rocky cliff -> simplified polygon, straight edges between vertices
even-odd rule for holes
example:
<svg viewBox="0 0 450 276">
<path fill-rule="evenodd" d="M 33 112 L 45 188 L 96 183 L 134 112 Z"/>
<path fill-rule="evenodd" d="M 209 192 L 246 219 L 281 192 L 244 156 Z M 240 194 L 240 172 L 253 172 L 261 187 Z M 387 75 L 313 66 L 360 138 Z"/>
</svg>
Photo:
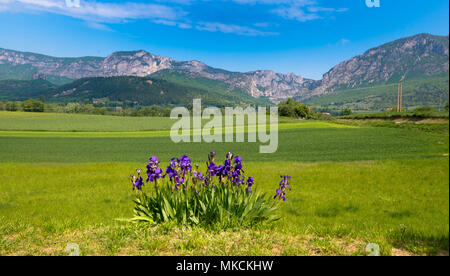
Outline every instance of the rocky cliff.
<svg viewBox="0 0 450 276">
<path fill-rule="evenodd" d="M 164 70 L 168 70 L 182 73 L 188 77 L 200 77 L 224 82 L 229 90 L 241 90 L 256 98 L 265 97 L 275 102 L 286 98 L 295 96 L 299 99 L 305 99 L 315 95 L 325 94 L 341 89 L 345 89 L 384 83 L 396 82 L 402 79 L 439 75 L 449 71 L 449 36 L 435 36 L 427 34 L 420 34 L 415 36 L 397 40 L 369 50 L 363 54 L 341 63 L 326 73 L 320 81 L 305 79 L 301 76 L 293 74 L 282 74 L 266 70 L 243 73 L 228 71 L 211 67 L 199 61 L 177 61 L 170 58 L 154 55 L 145 51 L 116 52 L 106 57 L 57 58 L 38 54 L 21 52 L 10 50 L 0 49 L 0 79 L 26 79 L 36 75 L 49 77 L 50 82 L 56 76 L 73 80 L 88 77 L 136 76 L 141 77 L 148 76 Z M 25 74 L 20 70 L 28 70 L 30 74 Z"/>
</svg>

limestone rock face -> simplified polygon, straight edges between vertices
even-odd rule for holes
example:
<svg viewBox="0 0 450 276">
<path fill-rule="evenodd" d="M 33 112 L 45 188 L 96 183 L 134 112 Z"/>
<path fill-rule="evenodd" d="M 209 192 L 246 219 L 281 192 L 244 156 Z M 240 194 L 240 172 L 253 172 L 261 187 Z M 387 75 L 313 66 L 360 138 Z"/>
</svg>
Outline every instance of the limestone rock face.
<svg viewBox="0 0 450 276">
<path fill-rule="evenodd" d="M 137 76 L 142 77 L 151 75 L 165 70 L 181 73 L 189 77 L 199 77 L 222 81 L 229 90 L 239 89 L 254 97 L 266 97 L 275 102 L 292 97 L 299 99 L 305 99 L 315 95 L 325 94 L 343 88 L 353 88 L 366 85 L 381 83 L 395 82 L 407 77 L 430 76 L 442 74 L 449 71 L 449 36 L 435 36 L 427 34 L 421 34 L 415 36 L 397 40 L 369 50 L 365 53 L 343 62 L 337 65 L 324 75 L 322 80 L 311 80 L 291 73 L 287 74 L 282 74 L 267 70 L 242 73 L 213 68 L 199 61 L 177 61 L 167 57 L 157 56 L 142 50 L 126 52 L 116 52 L 105 58 L 99 57 L 60 58 L 31 53 L 0 49 L 0 66 L 7 66 L 7 70 L 0 71 L 0 79 L 5 79 L 2 72 L 7 71 L 14 72 L 22 70 L 31 72 L 31 76 L 55 76 L 76 79 L 88 77 Z M 16 75 L 16 79 L 25 78 L 26 73 Z"/>
<path fill-rule="evenodd" d="M 305 96 L 318 95 L 334 91 L 340 88 L 354 88 L 366 85 L 381 83 L 389 83 L 396 82 L 409 77 L 423 77 L 443 74 L 449 71 L 449 36 L 435 36 L 427 34 L 420 34 L 415 36 L 394 41 L 369 50 L 363 54 L 343 62 L 333 68 L 324 75 L 320 86 L 315 89 Z"/>
</svg>

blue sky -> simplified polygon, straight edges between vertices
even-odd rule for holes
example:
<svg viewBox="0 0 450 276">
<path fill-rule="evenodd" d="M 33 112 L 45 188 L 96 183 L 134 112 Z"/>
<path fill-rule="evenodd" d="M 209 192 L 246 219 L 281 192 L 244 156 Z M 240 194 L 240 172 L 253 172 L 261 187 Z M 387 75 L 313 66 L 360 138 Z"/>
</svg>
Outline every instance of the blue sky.
<svg viewBox="0 0 450 276">
<path fill-rule="evenodd" d="M 152 53 L 180 60 L 199 60 L 215 67 L 241 72 L 263 69 L 284 73 L 292 72 L 310 78 L 318 79 L 336 64 L 363 52 L 370 48 L 395 39 L 424 32 L 440 35 L 449 35 L 449 1 L 445 0 L 380 0 L 380 7 L 368 8 L 365 0 L 158 0 L 151 1 L 135 0 L 120 1 L 106 0 L 81 0 L 78 5 L 77 0 L 0 0 L 0 47 L 46 54 L 56 56 L 106 56 L 114 51 L 143 49 Z"/>
</svg>

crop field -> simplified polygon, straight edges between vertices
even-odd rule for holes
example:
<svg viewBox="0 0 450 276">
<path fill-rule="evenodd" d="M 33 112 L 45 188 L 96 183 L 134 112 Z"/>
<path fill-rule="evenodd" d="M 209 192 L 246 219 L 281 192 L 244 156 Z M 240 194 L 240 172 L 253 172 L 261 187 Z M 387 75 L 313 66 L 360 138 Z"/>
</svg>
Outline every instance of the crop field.
<svg viewBox="0 0 450 276">
<path fill-rule="evenodd" d="M 160 130 L 169 129 L 172 123 L 169 118 L 141 117 L 100 116 L 94 115 L 63 114 L 41 113 L 7 112 L 0 112 L 0 130 L 7 130 L 36 131 L 59 131 L 74 132 L 87 131 L 98 132 L 111 131 L 115 132 L 126 131 L 139 131 Z"/>
<path fill-rule="evenodd" d="M 10 112 L 0 111 L 0 130 L 5 131 L 27 131 L 50 132 L 99 132 L 103 133 L 108 132 L 140 132 L 162 130 L 169 130 L 174 121 L 167 117 L 134 117 L 112 116 L 85 115 L 73 114 L 36 113 Z M 280 123 L 292 123 L 297 121 L 289 118 L 280 118 Z M 319 127 L 325 123 L 315 123 Z M 202 124 L 206 123 L 209 120 L 202 120 Z"/>
<path fill-rule="evenodd" d="M 78 243 L 82 255 L 366 255 L 365 246 L 370 243 L 379 244 L 382 255 L 449 255 L 449 132 L 425 131 L 420 128 L 398 128 L 381 126 L 336 124 L 331 122 L 280 120 L 278 152 L 271 154 L 259 154 L 259 143 L 185 143 L 175 144 L 171 141 L 169 129 L 173 123 L 169 118 L 145 118 L 52 114 L 31 114 L 0 112 L 0 255 L 67 255 L 65 248 L 68 243 Z M 291 188 L 287 201 L 279 204 L 280 221 L 248 229 L 208 230 L 200 228 L 182 228 L 171 225 L 151 226 L 120 221 L 132 217 L 134 195 L 129 178 L 136 168 L 144 169 L 149 156 L 156 155 L 163 161 L 161 167 L 167 166 L 170 158 L 186 154 L 204 170 L 207 156 L 213 149 L 221 159 L 230 151 L 242 157 L 246 175 L 255 177 L 255 188 L 273 196 L 280 180 L 280 175 L 292 175 Z"/>
</svg>

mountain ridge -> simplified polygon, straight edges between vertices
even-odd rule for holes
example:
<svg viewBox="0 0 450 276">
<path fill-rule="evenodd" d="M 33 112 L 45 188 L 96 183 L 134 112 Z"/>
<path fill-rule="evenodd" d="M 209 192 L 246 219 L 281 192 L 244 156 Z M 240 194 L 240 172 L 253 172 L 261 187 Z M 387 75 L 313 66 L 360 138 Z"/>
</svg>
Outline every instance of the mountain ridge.
<svg viewBox="0 0 450 276">
<path fill-rule="evenodd" d="M 33 72 L 50 76 L 57 76 L 72 79 L 77 79 L 89 77 L 100 77 L 131 76 L 146 77 L 159 71 L 168 69 L 182 72 L 193 77 L 204 77 L 228 83 L 230 90 L 241 89 L 245 91 L 253 97 L 285 98 L 296 94 L 300 90 L 310 87 L 314 80 L 305 79 L 292 73 L 288 74 L 276 73 L 270 70 L 261 70 L 243 73 L 239 72 L 233 72 L 222 69 L 211 67 L 202 62 L 194 60 L 188 61 L 177 61 L 173 59 L 152 54 L 143 50 L 133 51 L 123 51 L 115 52 L 104 58 L 98 57 L 66 58 L 57 58 L 49 56 L 0 48 L 0 64 L 14 66 L 29 65 L 37 70 Z"/>
<path fill-rule="evenodd" d="M 259 70 L 248 72 L 233 72 L 218 68 L 211 67 L 204 63 L 196 60 L 186 61 L 178 61 L 171 58 L 152 54 L 144 50 L 130 51 L 120 51 L 112 53 L 106 57 L 61 58 L 27 52 L 8 50 L 0 48 L 0 80 L 16 75 L 18 79 L 34 79 L 42 75 L 53 83 L 64 84 L 71 80 L 83 78 L 128 76 L 145 77 L 155 77 L 174 72 L 191 79 L 205 78 L 217 81 L 228 91 L 239 91 L 255 98 L 266 98 L 275 102 L 291 97 L 303 100 L 320 95 L 324 95 L 354 88 L 380 84 L 394 83 L 402 79 L 439 75 L 449 71 L 449 37 L 422 33 L 417 35 L 403 38 L 374 47 L 361 54 L 340 63 L 324 74 L 322 80 L 312 80 L 292 73 L 284 74 L 268 70 Z"/>
<path fill-rule="evenodd" d="M 340 63 L 324 74 L 320 85 L 310 93 L 301 97 L 304 99 L 331 92 L 375 84 L 394 83 L 404 79 L 418 77 L 435 76 L 449 71 L 449 36 L 439 36 L 423 33 L 392 41 L 370 49 L 361 54 Z"/>
</svg>

